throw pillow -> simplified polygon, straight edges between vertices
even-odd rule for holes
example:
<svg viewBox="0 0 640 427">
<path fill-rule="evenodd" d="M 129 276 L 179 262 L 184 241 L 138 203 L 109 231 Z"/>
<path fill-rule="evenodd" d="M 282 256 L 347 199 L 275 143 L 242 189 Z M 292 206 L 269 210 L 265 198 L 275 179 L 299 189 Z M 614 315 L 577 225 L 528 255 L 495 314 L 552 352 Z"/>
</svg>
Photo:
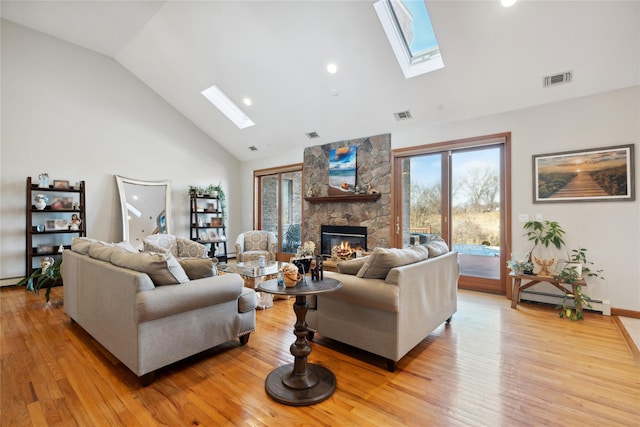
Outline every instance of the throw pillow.
<svg viewBox="0 0 640 427">
<path fill-rule="evenodd" d="M 350 260 L 337 263 L 337 269 L 339 273 L 347 274 L 352 275 L 357 275 L 358 272 L 369 259 L 370 256 L 364 256 L 366 257 L 357 258 Z"/>
<path fill-rule="evenodd" d="M 202 278 L 216 276 L 217 274 L 217 268 L 213 259 L 209 258 L 195 257 L 197 258 L 178 258 L 179 263 L 186 273 L 190 280 L 194 280 Z"/>
<path fill-rule="evenodd" d="M 73 237 L 71 245 L 71 250 L 84 255 L 88 255 L 90 247 L 92 243 L 96 242 L 96 240 L 91 238 L 83 237 Z"/>
<path fill-rule="evenodd" d="M 446 243 L 442 238 L 437 237 L 430 240 L 424 245 L 427 249 L 430 257 L 436 257 L 444 254 L 450 251 Z"/>
<path fill-rule="evenodd" d="M 111 258 L 114 251 L 115 246 L 112 244 L 100 241 L 94 241 L 90 246 L 88 252 L 89 256 L 92 258 L 108 262 L 111 262 Z"/>
<path fill-rule="evenodd" d="M 118 251 L 113 253 L 112 260 L 113 264 L 121 267 L 130 269 L 148 274 L 156 286 L 169 285 L 188 282 L 189 278 L 174 256 L 169 252 L 161 253 L 146 252 L 134 253 L 130 253 L 126 251 Z"/>
<path fill-rule="evenodd" d="M 413 246 L 402 249 L 394 248 L 376 248 L 369 259 L 357 273 L 357 277 L 368 278 L 384 279 L 392 268 L 413 263 L 427 259 L 429 255 L 428 250 L 421 246 Z"/>
</svg>

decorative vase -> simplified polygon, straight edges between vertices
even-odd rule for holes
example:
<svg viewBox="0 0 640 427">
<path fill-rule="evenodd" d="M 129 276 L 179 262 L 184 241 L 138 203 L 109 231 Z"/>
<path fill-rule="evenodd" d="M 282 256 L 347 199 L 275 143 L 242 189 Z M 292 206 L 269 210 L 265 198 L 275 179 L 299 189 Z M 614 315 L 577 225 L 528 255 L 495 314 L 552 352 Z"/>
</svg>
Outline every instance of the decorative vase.
<svg viewBox="0 0 640 427">
<path fill-rule="evenodd" d="M 47 200 L 46 196 L 42 195 L 43 194 L 39 194 L 35 196 L 35 205 L 36 209 L 40 210 L 44 210 L 46 207 L 46 200 Z"/>
<path fill-rule="evenodd" d="M 299 272 L 294 272 L 296 273 L 285 273 L 283 276 L 283 280 L 286 287 L 295 287 L 297 283 L 301 280 L 302 276 Z"/>
</svg>

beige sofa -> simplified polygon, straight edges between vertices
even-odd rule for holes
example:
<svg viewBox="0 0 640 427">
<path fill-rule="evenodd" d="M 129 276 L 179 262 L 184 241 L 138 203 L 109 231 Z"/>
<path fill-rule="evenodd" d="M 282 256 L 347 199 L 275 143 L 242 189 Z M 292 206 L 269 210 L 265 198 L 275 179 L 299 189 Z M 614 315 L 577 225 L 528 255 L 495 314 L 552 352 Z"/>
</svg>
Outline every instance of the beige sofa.
<svg viewBox="0 0 640 427">
<path fill-rule="evenodd" d="M 315 333 L 350 345 L 386 358 L 388 370 L 394 371 L 399 360 L 445 321 L 449 322 L 457 309 L 457 288 L 459 269 L 457 252 L 449 252 L 445 245 L 440 244 L 440 250 L 419 246 L 403 249 L 388 249 L 376 248 L 371 256 L 338 264 L 338 272 L 324 272 L 324 277 L 339 280 L 344 285 L 340 289 L 308 298 L 309 308 L 305 318 L 310 330 L 309 338 L 313 339 Z"/>
<path fill-rule="evenodd" d="M 155 370 L 238 337 L 242 345 L 248 342 L 249 335 L 255 328 L 256 297 L 253 290 L 244 288 L 242 277 L 236 274 L 216 275 L 210 259 L 177 259 L 167 253 L 131 252 L 121 247 L 87 239 L 74 239 L 71 248 L 63 252 L 62 273 L 64 288 L 64 309 L 67 314 L 141 379 L 143 386 L 153 382 Z"/>
</svg>

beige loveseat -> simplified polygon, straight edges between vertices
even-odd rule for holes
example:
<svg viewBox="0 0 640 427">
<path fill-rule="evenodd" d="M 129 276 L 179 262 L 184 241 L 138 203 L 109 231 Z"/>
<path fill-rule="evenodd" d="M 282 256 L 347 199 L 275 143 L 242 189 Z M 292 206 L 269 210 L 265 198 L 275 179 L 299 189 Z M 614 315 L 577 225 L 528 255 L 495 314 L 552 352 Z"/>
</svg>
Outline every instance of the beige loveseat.
<svg viewBox="0 0 640 427">
<path fill-rule="evenodd" d="M 140 378 L 143 385 L 151 383 L 157 369 L 236 338 L 244 345 L 255 328 L 256 299 L 254 290 L 244 288 L 242 277 L 236 274 L 216 275 L 210 259 L 181 259 L 179 263 L 170 253 L 132 252 L 118 246 L 78 237 L 63 254 L 62 273 L 64 288 L 64 309 L 67 314 Z"/>
<path fill-rule="evenodd" d="M 306 319 L 310 331 L 309 338 L 313 339 L 315 333 L 350 345 L 386 358 L 388 370 L 394 371 L 399 360 L 445 321 L 449 322 L 457 309 L 457 287 L 459 272 L 457 252 L 450 252 L 442 241 L 438 247 L 415 246 L 404 249 L 392 249 L 376 248 L 371 256 L 337 264 L 339 272 L 324 272 L 324 277 L 337 279 L 344 285 L 340 289 L 308 298 L 309 306 Z"/>
</svg>

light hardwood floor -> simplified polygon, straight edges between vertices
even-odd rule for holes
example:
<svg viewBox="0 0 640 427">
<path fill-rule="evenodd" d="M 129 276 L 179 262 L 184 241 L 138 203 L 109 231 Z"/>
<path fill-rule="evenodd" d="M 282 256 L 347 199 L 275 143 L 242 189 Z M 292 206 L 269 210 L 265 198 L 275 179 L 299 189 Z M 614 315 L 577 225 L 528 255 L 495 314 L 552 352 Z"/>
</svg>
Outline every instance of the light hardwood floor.
<svg viewBox="0 0 640 427">
<path fill-rule="evenodd" d="M 1 288 L 1 425 L 6 426 L 220 426 L 227 425 L 250 426 L 537 426 L 541 425 L 632 426 L 640 425 L 640 371 L 614 319 L 587 312 L 585 321 L 575 322 L 559 318 L 550 307 L 522 303 L 517 310 L 510 309 L 510 301 L 500 296 L 460 290 L 458 311 L 449 326 L 442 325 L 400 361 L 397 372 L 386 372 L 384 360 L 317 335 L 309 361 L 331 368 L 337 378 L 337 390 L 328 400 L 309 407 L 290 407 L 273 402 L 264 392 L 264 379 L 273 368 L 292 361 L 288 346 L 294 341 L 292 300 L 277 300 L 272 309 L 257 312 L 257 328 L 246 346 L 231 342 L 161 370 L 154 384 L 146 388 L 140 387 L 136 377 L 95 342 L 80 326 L 71 323 L 61 306 L 62 287 L 53 289 L 53 307 L 46 307 L 43 300 L 25 292 L 23 288 Z"/>
</svg>

